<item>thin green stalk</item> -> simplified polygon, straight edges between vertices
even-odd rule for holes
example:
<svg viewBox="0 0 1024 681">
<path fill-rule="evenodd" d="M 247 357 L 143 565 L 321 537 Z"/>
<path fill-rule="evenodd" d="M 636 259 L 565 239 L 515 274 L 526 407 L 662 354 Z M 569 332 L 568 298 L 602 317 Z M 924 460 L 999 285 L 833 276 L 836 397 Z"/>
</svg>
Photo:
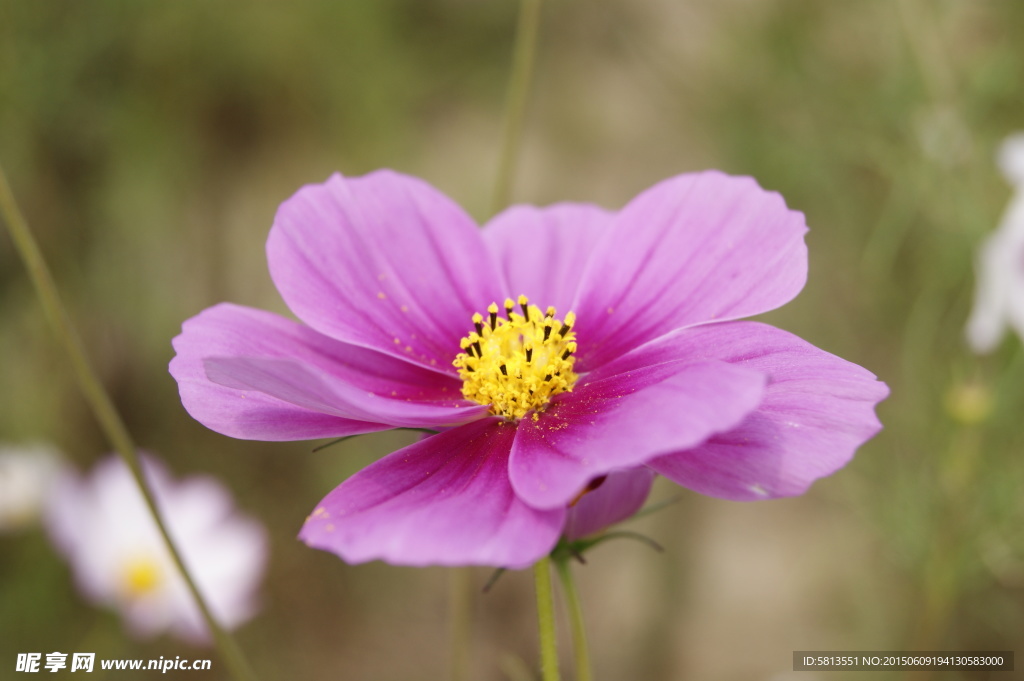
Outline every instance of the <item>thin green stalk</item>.
<svg viewBox="0 0 1024 681">
<path fill-rule="evenodd" d="M 503 136 L 503 143 L 491 206 L 491 214 L 495 214 L 508 205 L 518 157 L 526 108 L 535 58 L 540 15 L 541 0 L 521 0 L 515 43 L 512 70 L 507 97 Z"/>
<path fill-rule="evenodd" d="M 501 150 L 490 209 L 492 216 L 504 208 L 509 202 L 518 156 L 535 57 L 540 17 L 541 0 L 521 0 L 517 25 L 511 74 L 507 93 Z M 555 641 L 554 620 L 549 558 L 545 557 L 535 567 L 543 676 L 544 681 L 558 681 L 557 650 Z M 452 681 L 461 681 L 465 678 L 469 635 L 469 608 L 471 595 L 468 591 L 468 578 L 454 576 L 451 583 L 452 621 Z"/>
<path fill-rule="evenodd" d="M 86 400 L 111 443 L 128 466 L 160 531 L 173 559 L 186 582 L 215 640 L 216 645 L 234 677 L 240 681 L 254 681 L 256 677 L 234 640 L 214 619 L 206 602 L 185 566 L 160 514 L 149 486 L 144 477 L 134 444 L 121 418 L 89 362 L 82 343 L 61 300 L 53 278 L 11 191 L 5 172 L 0 165 L 0 210 L 16 248 L 26 267 L 45 314 L 70 360 L 74 373 Z"/>
<path fill-rule="evenodd" d="M 559 681 L 559 674 L 552 586 L 550 571 L 550 558 L 546 556 L 534 564 L 535 587 L 537 602 L 541 660 L 542 681 Z"/>
<path fill-rule="evenodd" d="M 472 595 L 472 569 L 468 567 L 458 567 L 450 570 L 449 595 L 449 612 L 451 631 L 451 681 L 466 681 L 469 677 Z"/>
<path fill-rule="evenodd" d="M 589 655 L 589 651 L 580 599 L 571 571 L 568 558 L 554 560 L 566 598 L 569 611 L 574 653 L 576 676 L 576 681 L 592 681 L 593 677 Z"/>
</svg>

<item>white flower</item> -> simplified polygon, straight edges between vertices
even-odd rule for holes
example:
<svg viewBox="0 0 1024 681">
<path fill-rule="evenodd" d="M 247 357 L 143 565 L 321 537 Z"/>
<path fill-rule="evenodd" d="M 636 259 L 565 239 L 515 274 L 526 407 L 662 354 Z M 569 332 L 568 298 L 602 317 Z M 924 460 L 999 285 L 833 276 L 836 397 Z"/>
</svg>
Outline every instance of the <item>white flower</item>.
<svg viewBox="0 0 1024 681">
<path fill-rule="evenodd" d="M 47 525 L 55 544 L 70 562 L 78 587 L 90 602 L 118 610 L 133 633 L 146 638 L 166 630 L 194 643 L 208 641 L 207 629 L 186 585 L 164 545 L 161 536 L 125 463 L 111 456 L 97 465 L 91 475 L 82 478 L 67 472 L 56 480 L 47 505 Z M 267 543 L 265 531 L 259 523 L 236 512 L 230 495 L 213 477 L 194 477 L 177 482 L 149 456 L 142 463 L 166 523 L 192 575 L 218 621 L 230 629 L 252 616 L 256 609 L 256 592 L 266 564 Z"/>
<path fill-rule="evenodd" d="M 1024 340 L 1024 133 L 1018 133 L 1006 139 L 998 154 L 998 164 L 1008 180 L 1016 189 L 997 229 L 980 247 L 977 264 L 977 282 L 974 305 L 966 329 L 967 341 L 976 353 L 986 353 L 992 351 L 1002 339 L 1008 325 Z"/>
<path fill-rule="evenodd" d="M 0 533 L 17 531 L 33 523 L 40 515 L 47 489 L 57 473 L 59 466 L 60 456 L 54 448 L 46 445 L 33 444 L 20 446 L 10 445 L 0 445 Z"/>
</svg>

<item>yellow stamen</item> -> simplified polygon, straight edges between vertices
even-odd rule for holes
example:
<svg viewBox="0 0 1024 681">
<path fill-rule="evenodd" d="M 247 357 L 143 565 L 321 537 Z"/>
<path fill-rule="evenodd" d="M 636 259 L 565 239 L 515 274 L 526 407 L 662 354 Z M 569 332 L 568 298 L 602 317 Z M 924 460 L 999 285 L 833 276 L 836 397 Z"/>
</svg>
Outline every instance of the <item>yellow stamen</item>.
<svg viewBox="0 0 1024 681">
<path fill-rule="evenodd" d="M 530 304 L 526 296 L 520 295 L 515 302 L 510 297 L 504 301 L 505 318 L 499 317 L 497 302 L 487 306 L 488 317 L 477 313 L 471 318 L 475 329 L 460 341 L 461 352 L 453 362 L 463 380 L 462 395 L 468 399 L 491 407 L 490 412 L 511 421 L 518 421 L 531 411 L 542 411 L 554 395 L 571 390 L 578 377 L 573 370 L 577 345 L 572 327 L 575 323 L 575 315 L 570 311 L 563 321 L 555 318 L 555 309 L 549 306 L 545 312 Z M 514 311 L 517 303 L 523 314 Z"/>
<path fill-rule="evenodd" d="M 136 598 L 152 592 L 162 583 L 164 578 L 162 566 L 150 556 L 139 556 L 131 559 L 124 566 L 122 573 L 122 587 L 124 594 L 130 598 Z"/>
</svg>

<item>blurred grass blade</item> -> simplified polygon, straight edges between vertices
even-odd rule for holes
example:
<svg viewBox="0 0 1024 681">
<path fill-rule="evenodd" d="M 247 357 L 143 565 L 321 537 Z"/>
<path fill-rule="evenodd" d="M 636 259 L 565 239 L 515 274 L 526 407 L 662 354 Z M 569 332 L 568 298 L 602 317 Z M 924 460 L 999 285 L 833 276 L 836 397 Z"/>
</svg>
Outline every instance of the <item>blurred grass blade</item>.
<svg viewBox="0 0 1024 681">
<path fill-rule="evenodd" d="M 240 681 L 254 681 L 256 677 L 234 640 L 216 621 L 183 561 L 167 530 L 148 484 L 144 477 L 134 444 L 121 418 L 99 379 L 89 363 L 82 343 L 62 303 L 53 278 L 11 191 L 5 172 L 0 165 L 0 210 L 17 251 L 24 262 L 46 315 L 69 358 L 78 383 L 89 405 L 107 437 L 129 468 L 161 533 L 173 559 L 186 582 L 215 640 L 216 645 L 234 677 Z"/>
<path fill-rule="evenodd" d="M 516 34 L 512 70 L 507 98 L 503 135 L 503 144 L 491 207 L 491 216 L 508 206 L 519 153 L 520 143 L 535 58 L 540 16 L 541 0 L 521 0 Z"/>
</svg>

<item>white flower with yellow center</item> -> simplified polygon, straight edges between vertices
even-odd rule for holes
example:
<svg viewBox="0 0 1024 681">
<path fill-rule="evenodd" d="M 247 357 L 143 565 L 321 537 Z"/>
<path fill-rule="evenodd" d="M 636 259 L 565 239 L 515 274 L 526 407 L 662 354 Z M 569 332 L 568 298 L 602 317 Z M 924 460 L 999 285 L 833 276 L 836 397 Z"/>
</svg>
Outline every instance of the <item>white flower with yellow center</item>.
<svg viewBox="0 0 1024 681">
<path fill-rule="evenodd" d="M 93 603 L 119 610 L 132 633 L 145 638 L 166 631 L 193 642 L 206 641 L 206 626 L 157 529 L 129 471 L 119 459 L 111 457 L 99 463 L 91 474 L 83 478 L 65 472 L 54 484 L 47 508 L 47 525 L 54 542 L 70 563 L 79 589 Z M 162 467 L 148 457 L 143 464 L 163 515 L 187 565 L 218 621 L 230 629 L 249 618 L 256 610 L 256 593 L 266 562 L 266 536 L 261 524 L 234 511 L 231 495 L 212 477 L 194 477 L 175 482 Z"/>
</svg>

